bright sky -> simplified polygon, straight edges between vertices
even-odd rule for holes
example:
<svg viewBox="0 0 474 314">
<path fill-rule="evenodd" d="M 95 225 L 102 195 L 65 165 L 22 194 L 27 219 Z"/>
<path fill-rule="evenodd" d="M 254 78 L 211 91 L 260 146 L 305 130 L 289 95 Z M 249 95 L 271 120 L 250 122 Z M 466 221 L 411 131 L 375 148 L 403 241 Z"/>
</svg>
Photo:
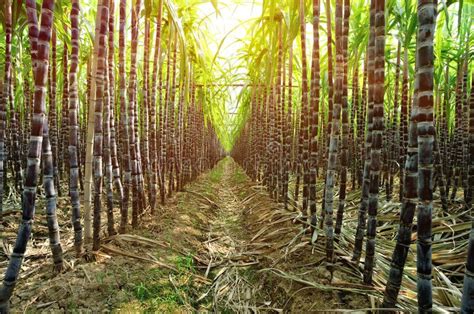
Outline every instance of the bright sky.
<svg viewBox="0 0 474 314">
<path fill-rule="evenodd" d="M 211 1 L 206 2 L 199 6 L 199 15 L 203 17 L 208 15 L 209 32 L 214 36 L 208 46 L 216 53 L 222 39 L 227 36 L 219 54 L 221 58 L 225 58 L 230 61 L 235 57 L 242 44 L 238 40 L 244 37 L 248 28 L 249 21 L 261 15 L 261 3 L 258 1 L 244 0 L 221 0 L 217 2 L 220 15 L 215 13 L 216 11 Z"/>
<path fill-rule="evenodd" d="M 215 2 L 217 2 L 219 14 L 216 14 L 216 11 L 211 1 L 206 2 L 200 5 L 198 11 L 199 16 L 203 17 L 208 16 L 207 24 L 212 38 L 209 38 L 208 45 L 215 56 L 223 39 L 226 38 L 220 50 L 217 61 L 221 66 L 225 70 L 235 74 L 245 74 L 245 69 L 239 69 L 235 66 L 239 63 L 238 54 L 243 44 L 240 39 L 244 38 L 251 23 L 251 20 L 260 16 L 262 5 L 260 1 L 242 0 L 220 0 Z M 237 110 L 237 97 L 241 90 L 241 87 L 228 87 L 229 97 L 226 103 L 227 111 L 231 116 L 228 126 L 229 131 L 234 127 L 233 118 L 234 114 Z M 246 83 L 244 82 L 233 82 L 236 83 Z"/>
</svg>

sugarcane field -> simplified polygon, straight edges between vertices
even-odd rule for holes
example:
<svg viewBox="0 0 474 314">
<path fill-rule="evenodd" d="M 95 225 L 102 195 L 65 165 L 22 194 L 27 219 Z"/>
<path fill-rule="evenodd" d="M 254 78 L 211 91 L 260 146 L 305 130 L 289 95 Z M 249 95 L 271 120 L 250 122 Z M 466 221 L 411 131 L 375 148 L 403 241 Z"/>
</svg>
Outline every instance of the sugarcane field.
<svg viewBox="0 0 474 314">
<path fill-rule="evenodd" d="M 474 0 L 0 0 L 0 313 L 464 313 L 474 312 Z"/>
</svg>

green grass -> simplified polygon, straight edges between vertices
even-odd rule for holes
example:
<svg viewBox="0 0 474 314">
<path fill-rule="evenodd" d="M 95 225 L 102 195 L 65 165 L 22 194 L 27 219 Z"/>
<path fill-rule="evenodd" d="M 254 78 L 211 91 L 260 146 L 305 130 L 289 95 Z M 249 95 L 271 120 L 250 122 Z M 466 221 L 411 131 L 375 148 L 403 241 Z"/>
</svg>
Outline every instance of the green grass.
<svg viewBox="0 0 474 314">
<path fill-rule="evenodd" d="M 96 273 L 95 278 L 97 283 L 101 285 L 104 284 L 104 280 L 107 275 L 107 273 L 103 272 L 98 272 L 100 273 Z"/>
<path fill-rule="evenodd" d="M 131 301 L 135 300 L 139 303 L 140 309 L 146 313 L 171 312 L 192 308 L 193 298 L 197 292 L 190 277 L 190 273 L 195 273 L 196 269 L 191 255 L 185 256 L 177 256 L 174 261 L 178 273 L 171 273 L 163 271 L 159 269 L 149 269 L 143 277 L 142 275 L 139 282 L 130 284 L 128 290 L 132 300 Z"/>
<path fill-rule="evenodd" d="M 76 302 L 72 300 L 72 301 L 69 302 L 67 306 L 67 311 L 70 313 L 78 313 L 78 306 Z"/>
<path fill-rule="evenodd" d="M 241 184 L 247 181 L 248 179 L 247 175 L 244 172 L 239 166 L 235 171 L 233 178 L 233 183 L 236 184 Z"/>
<path fill-rule="evenodd" d="M 180 273 L 195 273 L 195 270 L 194 261 L 192 257 L 193 256 L 188 255 L 186 256 L 178 256 L 176 259 L 176 267 Z"/>
<path fill-rule="evenodd" d="M 145 312 L 170 311 L 177 309 L 185 304 L 183 297 L 181 296 L 185 291 L 179 286 L 176 288 L 172 285 L 167 276 L 163 272 L 160 276 L 158 273 L 154 273 L 150 272 L 147 280 L 131 286 L 131 291 L 133 298 L 140 302 L 140 306 Z"/>
<path fill-rule="evenodd" d="M 208 177 L 209 177 L 210 181 L 214 183 L 218 183 L 221 179 L 223 175 L 223 171 L 222 162 L 215 167 L 211 170 Z"/>
</svg>

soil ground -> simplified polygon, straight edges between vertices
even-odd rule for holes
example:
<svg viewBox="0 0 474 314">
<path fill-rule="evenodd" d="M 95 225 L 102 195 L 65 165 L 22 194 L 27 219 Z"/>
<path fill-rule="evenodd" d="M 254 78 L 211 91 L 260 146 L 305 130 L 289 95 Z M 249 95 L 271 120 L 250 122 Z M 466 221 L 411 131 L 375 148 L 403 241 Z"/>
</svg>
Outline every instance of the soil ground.
<svg viewBox="0 0 474 314">
<path fill-rule="evenodd" d="M 231 158 L 225 158 L 212 170 L 185 187 L 185 191 L 177 193 L 153 216 L 145 215 L 139 228 L 128 233 L 105 238 L 95 262 L 75 258 L 72 248 L 72 230 L 67 218 L 69 208 L 67 197 L 60 198 L 58 203 L 62 242 L 65 252 L 66 270 L 59 274 L 53 274 L 43 213 L 37 215 L 34 233 L 11 304 L 13 312 L 96 312 L 101 311 L 125 312 L 175 313 L 192 312 L 283 312 L 304 313 L 314 311 L 332 312 L 337 309 L 358 309 L 362 312 L 377 305 L 375 296 L 383 291 L 383 285 L 376 272 L 374 287 L 361 286 L 361 266 L 350 262 L 350 244 L 343 235 L 336 248 L 339 257 L 331 283 L 324 259 L 324 237 L 311 245 L 310 236 L 297 221 L 299 217 L 296 211 L 286 210 L 270 198 L 264 188 L 255 184 Z M 12 212 L 9 219 L 5 219 L 2 228 L 4 256 L 0 256 L 0 272 L 4 272 L 14 239 L 19 214 Z M 349 194 L 348 207 L 360 196 Z"/>
</svg>

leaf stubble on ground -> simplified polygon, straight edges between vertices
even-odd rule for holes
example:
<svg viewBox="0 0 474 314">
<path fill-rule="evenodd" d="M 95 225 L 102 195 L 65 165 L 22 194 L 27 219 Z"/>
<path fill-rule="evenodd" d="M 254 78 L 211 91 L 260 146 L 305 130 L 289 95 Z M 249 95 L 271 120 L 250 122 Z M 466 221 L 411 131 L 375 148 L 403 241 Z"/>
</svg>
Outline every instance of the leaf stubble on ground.
<svg viewBox="0 0 474 314">
<path fill-rule="evenodd" d="M 308 232 L 304 232 L 302 225 L 293 223 L 299 219 L 296 211 L 286 211 L 272 200 L 263 188 L 250 181 L 240 167 L 228 157 L 215 167 L 168 201 L 155 217 L 145 216 L 139 229 L 127 234 L 106 238 L 95 262 L 89 263 L 75 259 L 71 250 L 72 232 L 67 218 L 67 199 L 61 199 L 58 208 L 66 208 L 64 212 L 59 212 L 60 223 L 66 224 L 62 236 L 68 270 L 56 276 L 52 274 L 48 248 L 43 226 L 36 224 L 33 245 L 30 245 L 19 283 L 11 302 L 15 310 L 33 312 L 40 311 L 109 310 L 123 312 L 191 312 L 195 311 L 234 312 L 295 312 L 340 309 L 362 309 L 373 308 L 383 292 L 379 272 L 375 287 L 367 287 L 360 284 L 361 267 L 348 261 L 352 234 L 343 234 L 337 252 L 340 258 L 331 284 L 324 263 L 324 236 L 315 245 L 311 245 Z M 348 196 L 348 221 L 353 218 L 358 196 L 356 191 Z M 14 224 L 10 222 L 5 229 L 4 248 L 6 252 L 14 239 L 14 232 L 8 232 Z M 1 272 L 6 266 L 6 255 L 0 258 Z"/>
</svg>

